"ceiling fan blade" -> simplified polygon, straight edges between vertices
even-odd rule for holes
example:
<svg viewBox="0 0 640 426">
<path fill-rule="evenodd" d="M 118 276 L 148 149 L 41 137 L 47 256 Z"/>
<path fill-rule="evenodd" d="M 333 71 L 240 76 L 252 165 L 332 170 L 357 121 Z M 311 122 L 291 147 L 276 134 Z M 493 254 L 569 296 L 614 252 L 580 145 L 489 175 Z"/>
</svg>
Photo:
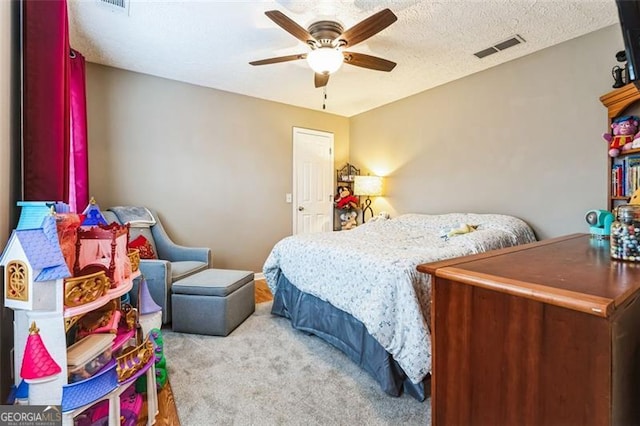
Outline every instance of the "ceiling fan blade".
<svg viewBox="0 0 640 426">
<path fill-rule="evenodd" d="M 315 73 L 314 78 L 314 83 L 316 88 L 322 87 L 326 86 L 329 80 L 329 78 L 330 74 L 325 74 Z"/>
<path fill-rule="evenodd" d="M 266 11 L 265 13 L 269 18 L 286 31 L 288 32 L 298 39 L 305 43 L 315 42 L 314 37 L 305 29 L 289 18 L 278 10 L 272 10 L 270 11 Z"/>
<path fill-rule="evenodd" d="M 305 59 L 307 55 L 306 53 L 302 54 L 297 54 L 284 56 L 280 57 L 276 57 L 260 60 L 249 62 L 249 64 L 254 65 L 263 65 L 277 63 L 290 61 L 302 59 Z"/>
<path fill-rule="evenodd" d="M 385 59 L 360 53 L 350 52 L 343 52 L 344 58 L 344 62 L 348 64 L 361 67 L 380 71 L 384 71 L 388 72 L 394 69 L 396 63 Z"/>
<path fill-rule="evenodd" d="M 381 31 L 396 21 L 397 17 L 391 10 L 387 8 L 365 19 L 342 33 L 339 39 L 345 41 L 347 46 L 351 47 L 365 40 Z"/>
</svg>

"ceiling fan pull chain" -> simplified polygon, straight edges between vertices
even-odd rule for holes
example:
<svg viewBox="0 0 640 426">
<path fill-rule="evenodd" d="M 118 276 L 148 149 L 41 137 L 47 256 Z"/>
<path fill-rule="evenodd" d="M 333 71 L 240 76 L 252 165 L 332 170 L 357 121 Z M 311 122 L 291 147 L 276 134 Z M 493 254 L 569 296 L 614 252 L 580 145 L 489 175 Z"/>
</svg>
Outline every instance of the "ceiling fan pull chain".
<svg viewBox="0 0 640 426">
<path fill-rule="evenodd" d="M 323 89 L 324 94 L 323 95 L 323 104 L 322 109 L 325 110 L 326 108 L 326 98 L 327 100 L 326 86 L 324 86 Z"/>
</svg>

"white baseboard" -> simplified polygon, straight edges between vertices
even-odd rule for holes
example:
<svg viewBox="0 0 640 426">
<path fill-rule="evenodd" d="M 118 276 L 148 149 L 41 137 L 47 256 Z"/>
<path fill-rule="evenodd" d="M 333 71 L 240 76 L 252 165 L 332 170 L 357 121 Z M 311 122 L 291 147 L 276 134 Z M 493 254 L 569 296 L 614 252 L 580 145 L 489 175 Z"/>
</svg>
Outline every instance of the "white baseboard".
<svg viewBox="0 0 640 426">
<path fill-rule="evenodd" d="M 261 273 L 254 273 L 254 279 L 257 280 L 265 280 L 264 273 L 260 272 Z"/>
</svg>

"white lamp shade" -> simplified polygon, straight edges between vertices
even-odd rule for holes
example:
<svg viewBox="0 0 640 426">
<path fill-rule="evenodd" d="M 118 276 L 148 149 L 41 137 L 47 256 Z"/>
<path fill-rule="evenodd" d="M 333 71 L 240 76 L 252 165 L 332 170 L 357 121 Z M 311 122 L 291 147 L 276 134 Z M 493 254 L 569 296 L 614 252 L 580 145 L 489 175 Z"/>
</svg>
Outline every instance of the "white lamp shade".
<svg viewBox="0 0 640 426">
<path fill-rule="evenodd" d="M 381 196 L 383 192 L 382 190 L 383 182 L 382 177 L 376 176 L 355 176 L 354 185 L 354 195 L 371 196 Z"/>
<path fill-rule="evenodd" d="M 343 54 L 340 49 L 329 47 L 322 47 L 311 51 L 307 55 L 307 62 L 314 72 L 321 74 L 331 74 L 338 70 L 341 66 L 344 60 Z"/>
</svg>

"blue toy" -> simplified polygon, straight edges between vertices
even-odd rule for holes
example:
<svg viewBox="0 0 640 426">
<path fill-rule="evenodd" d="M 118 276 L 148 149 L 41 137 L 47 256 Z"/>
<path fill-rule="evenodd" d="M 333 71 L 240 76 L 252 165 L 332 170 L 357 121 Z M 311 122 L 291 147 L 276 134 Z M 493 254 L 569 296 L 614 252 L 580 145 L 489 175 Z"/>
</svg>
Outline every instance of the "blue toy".
<svg viewBox="0 0 640 426">
<path fill-rule="evenodd" d="M 611 225 L 614 220 L 614 215 L 610 212 L 606 210 L 591 210 L 587 212 L 585 218 L 586 222 L 590 225 L 590 231 L 592 235 L 601 238 L 609 238 L 611 229 Z"/>
</svg>

